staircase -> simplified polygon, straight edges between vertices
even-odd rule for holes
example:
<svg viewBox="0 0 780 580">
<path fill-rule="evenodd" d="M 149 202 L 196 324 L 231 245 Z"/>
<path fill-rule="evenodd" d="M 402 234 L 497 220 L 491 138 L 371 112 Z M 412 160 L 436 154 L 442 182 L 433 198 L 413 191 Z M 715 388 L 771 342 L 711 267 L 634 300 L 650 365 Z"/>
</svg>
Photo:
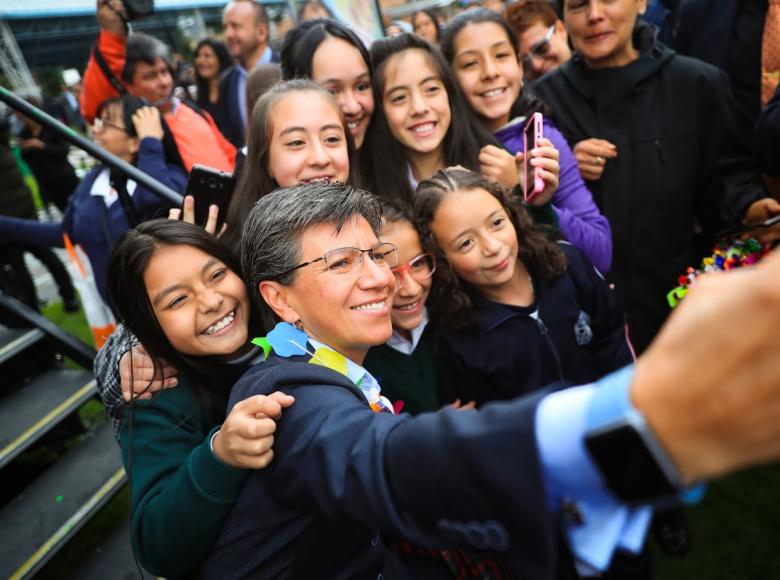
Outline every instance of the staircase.
<svg viewBox="0 0 780 580">
<path fill-rule="evenodd" d="M 91 431 L 82 426 L 76 411 L 97 394 L 92 369 L 95 350 L 68 334 L 14 298 L 0 291 L 0 442 L 0 578 L 26 578 L 34 576 L 123 486 L 126 480 L 118 447 L 108 424 Z M 117 522 L 117 534 L 111 534 L 113 549 L 124 562 L 113 561 L 115 577 L 132 562 L 127 534 L 127 521 Z M 66 357 L 82 368 L 65 368 L 62 357 Z M 80 577 L 91 576 L 86 569 Z"/>
</svg>

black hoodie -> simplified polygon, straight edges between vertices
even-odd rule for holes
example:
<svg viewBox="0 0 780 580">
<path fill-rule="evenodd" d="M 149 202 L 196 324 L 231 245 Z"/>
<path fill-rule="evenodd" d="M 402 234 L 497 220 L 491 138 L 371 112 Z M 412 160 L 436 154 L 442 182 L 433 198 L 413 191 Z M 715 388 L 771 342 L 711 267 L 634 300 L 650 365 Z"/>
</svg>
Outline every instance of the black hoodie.
<svg viewBox="0 0 780 580">
<path fill-rule="evenodd" d="M 765 196 L 754 164 L 736 138 L 729 110 L 730 88 L 726 75 L 711 65 L 679 55 L 638 27 L 633 42 L 640 52 L 639 58 L 623 67 L 591 70 L 579 55 L 537 81 L 535 91 L 553 108 L 559 127 L 572 145 L 589 138 L 604 138 L 617 146 L 618 158 L 607 161 L 601 180 L 588 183 L 596 202 L 612 227 L 614 255 L 610 278 L 624 302 L 633 345 L 640 352 L 645 349 L 669 313 L 665 294 L 677 284 L 677 277 L 700 260 L 696 248 L 709 248 L 711 233 L 737 221 L 751 202 Z M 694 235 L 699 225 L 704 233 L 697 247 Z"/>
</svg>

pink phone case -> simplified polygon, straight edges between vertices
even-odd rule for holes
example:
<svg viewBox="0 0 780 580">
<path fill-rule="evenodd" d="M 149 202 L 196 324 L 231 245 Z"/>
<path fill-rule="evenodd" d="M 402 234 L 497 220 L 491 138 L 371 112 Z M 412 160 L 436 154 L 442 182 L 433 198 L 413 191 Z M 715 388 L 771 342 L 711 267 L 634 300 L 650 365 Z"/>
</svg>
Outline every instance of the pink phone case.
<svg viewBox="0 0 780 580">
<path fill-rule="evenodd" d="M 543 125 L 543 118 L 541 113 L 536 112 L 531 115 L 527 121 L 523 131 L 525 156 L 524 157 L 524 199 L 527 204 L 544 191 L 545 185 L 543 180 L 529 163 L 530 156 L 528 152 L 536 147 L 536 145 L 543 136 L 542 123 Z M 533 180 L 532 184 L 529 183 L 528 176 L 529 167 L 533 172 Z M 529 191 L 529 184 L 533 187 Z"/>
</svg>

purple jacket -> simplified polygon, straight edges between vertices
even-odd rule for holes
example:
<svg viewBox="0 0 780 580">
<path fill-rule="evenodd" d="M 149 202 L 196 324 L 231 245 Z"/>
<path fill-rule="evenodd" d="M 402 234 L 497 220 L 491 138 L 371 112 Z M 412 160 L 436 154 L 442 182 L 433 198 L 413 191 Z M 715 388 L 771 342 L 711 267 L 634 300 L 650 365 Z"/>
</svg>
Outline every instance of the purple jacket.
<svg viewBox="0 0 780 580">
<path fill-rule="evenodd" d="M 559 151 L 560 174 L 558 188 L 552 199 L 552 203 L 558 215 L 560 229 L 568 241 L 580 249 L 600 272 L 607 273 L 610 269 L 612 257 L 612 244 L 611 231 L 608 221 L 600 212 L 594 202 L 591 194 L 581 177 L 574 155 L 567 141 L 560 131 L 548 119 L 543 120 L 543 133 Z M 494 135 L 511 153 L 524 152 L 523 131 L 524 123 L 516 123 L 498 130 Z"/>
</svg>

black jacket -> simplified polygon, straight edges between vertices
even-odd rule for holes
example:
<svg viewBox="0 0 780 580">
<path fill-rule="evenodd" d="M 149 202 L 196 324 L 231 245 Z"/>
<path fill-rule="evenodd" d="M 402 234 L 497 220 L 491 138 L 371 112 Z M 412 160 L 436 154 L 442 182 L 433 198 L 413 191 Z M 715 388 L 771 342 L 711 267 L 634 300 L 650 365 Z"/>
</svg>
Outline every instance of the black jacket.
<svg viewBox="0 0 780 580">
<path fill-rule="evenodd" d="M 565 385 L 587 384 L 633 362 L 633 353 L 628 341 L 622 309 L 617 298 L 594 268 L 577 248 L 567 243 L 560 243 L 567 257 L 567 269 L 561 277 L 550 283 L 538 272 L 531 272 L 535 301 L 530 307 L 515 307 L 493 302 L 475 293 L 472 297 L 474 324 L 464 331 L 440 335 L 437 353 L 443 404 L 459 399 L 464 402 L 474 400 L 478 405 L 495 400 L 504 400 L 535 391 L 550 384 Z"/>
<path fill-rule="evenodd" d="M 709 234 L 740 219 L 748 205 L 765 195 L 753 163 L 736 140 L 729 107 L 730 91 L 726 76 L 713 66 L 681 55 L 652 40 L 637 59 L 626 66 L 599 70 L 589 69 L 578 55 L 537 82 L 535 91 L 552 107 L 561 130 L 572 144 L 588 138 L 603 138 L 617 145 L 618 158 L 607 161 L 601 180 L 588 183 L 597 204 L 610 223 L 613 235 L 613 263 L 610 277 L 624 303 L 633 344 L 639 353 L 645 349 L 669 313 L 665 294 L 677 284 L 677 277 L 699 261 L 693 233 L 697 222 Z M 701 247 L 711 246 L 707 239 Z"/>
<path fill-rule="evenodd" d="M 272 358 L 250 369 L 232 389 L 229 407 L 250 396 L 281 390 L 296 397 L 295 404 L 285 410 L 274 435 L 274 461 L 265 469 L 252 471 L 201 572 L 203 578 L 378 578 L 436 578 L 430 574 L 411 570 L 387 547 L 379 531 L 407 539 L 422 547 L 466 546 L 488 551 L 521 577 L 534 580 L 554 578 L 556 549 L 553 518 L 548 510 L 534 432 L 534 412 L 542 394 L 487 406 L 479 412 L 447 409 L 437 413 L 424 413 L 415 417 L 372 412 L 361 392 L 347 378 L 334 371 L 304 362 L 309 357 Z"/>
</svg>

